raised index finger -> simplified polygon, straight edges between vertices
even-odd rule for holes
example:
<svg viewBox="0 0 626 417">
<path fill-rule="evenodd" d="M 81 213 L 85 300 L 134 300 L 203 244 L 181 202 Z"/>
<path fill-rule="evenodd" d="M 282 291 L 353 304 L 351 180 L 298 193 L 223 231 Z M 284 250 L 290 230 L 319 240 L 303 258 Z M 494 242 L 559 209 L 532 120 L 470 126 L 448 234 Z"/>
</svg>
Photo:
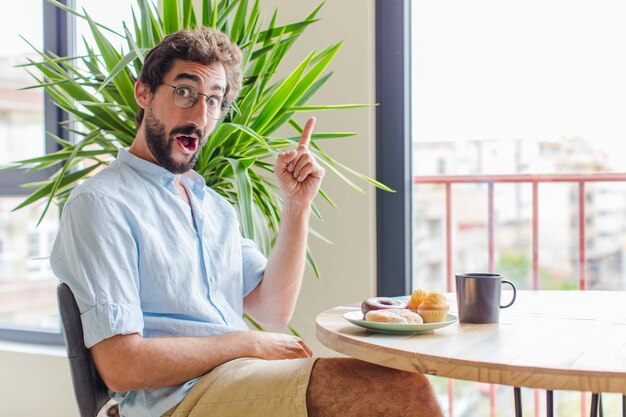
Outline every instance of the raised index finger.
<svg viewBox="0 0 626 417">
<path fill-rule="evenodd" d="M 299 146 L 304 146 L 304 147 L 308 148 L 310 141 L 311 135 L 316 122 L 316 118 L 314 117 L 310 117 L 307 121 L 303 130 L 301 137 L 299 141 Z"/>
</svg>

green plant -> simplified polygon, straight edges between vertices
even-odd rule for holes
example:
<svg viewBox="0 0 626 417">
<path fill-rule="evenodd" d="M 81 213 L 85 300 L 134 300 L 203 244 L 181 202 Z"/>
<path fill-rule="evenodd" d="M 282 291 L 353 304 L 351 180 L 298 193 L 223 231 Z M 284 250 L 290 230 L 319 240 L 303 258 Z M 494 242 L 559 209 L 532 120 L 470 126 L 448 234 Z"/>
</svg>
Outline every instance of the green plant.
<svg viewBox="0 0 626 417">
<path fill-rule="evenodd" d="M 326 82 L 333 73 L 323 73 L 341 47 L 341 43 L 334 44 L 319 52 L 312 51 L 284 78 L 277 77 L 276 73 L 286 53 L 308 26 L 314 23 L 322 5 L 318 6 L 304 20 L 286 25 L 276 25 L 277 11 L 264 29 L 258 0 L 252 4 L 245 0 L 203 0 L 200 14 L 196 15 L 191 0 L 162 0 L 162 16 L 154 5 L 145 0 L 136 0 L 131 27 L 124 23 L 124 34 L 117 33 L 94 21 L 85 11 L 79 13 L 53 0 L 48 1 L 88 22 L 96 45 L 85 44 L 87 55 L 78 57 L 59 57 L 36 50 L 41 59 L 24 65 L 37 82 L 32 88 L 44 88 L 52 97 L 57 105 L 73 117 L 65 126 L 77 139 L 70 142 L 53 136 L 61 150 L 45 156 L 19 161 L 13 166 L 37 170 L 58 165 L 58 170 L 47 181 L 26 185 L 37 189 L 15 209 L 19 209 L 42 199 L 46 202 L 43 217 L 52 202 L 62 205 L 77 182 L 89 176 L 116 156 L 119 147 L 130 147 L 135 135 L 135 113 L 138 109 L 133 94 L 133 83 L 140 71 L 145 53 L 167 34 L 199 25 L 215 27 L 230 35 L 243 51 L 244 84 L 234 110 L 218 125 L 202 150 L 195 169 L 205 178 L 207 184 L 226 198 L 238 209 L 244 236 L 253 239 L 264 253 L 269 253 L 280 219 L 281 197 L 270 175 L 276 154 L 296 143 L 302 128 L 294 118 L 299 112 L 304 112 L 364 107 L 360 104 L 307 106 L 307 102 Z M 345 175 L 350 174 L 386 190 L 384 185 L 353 170 L 333 159 L 318 146 L 318 140 L 354 136 L 352 132 L 314 133 L 311 144 L 312 152 L 325 167 L 358 191 L 362 189 Z M 126 47 L 117 51 L 104 33 L 123 38 Z M 277 131 L 285 125 L 290 125 L 295 131 L 294 137 L 279 137 Z M 319 272 L 309 250 L 306 259 L 318 277 Z M 334 203 L 324 191 L 320 190 L 321 196 L 334 208 Z M 318 208 L 314 204 L 313 212 L 316 217 L 322 219 Z M 311 228 L 309 233 L 324 239 Z"/>
</svg>

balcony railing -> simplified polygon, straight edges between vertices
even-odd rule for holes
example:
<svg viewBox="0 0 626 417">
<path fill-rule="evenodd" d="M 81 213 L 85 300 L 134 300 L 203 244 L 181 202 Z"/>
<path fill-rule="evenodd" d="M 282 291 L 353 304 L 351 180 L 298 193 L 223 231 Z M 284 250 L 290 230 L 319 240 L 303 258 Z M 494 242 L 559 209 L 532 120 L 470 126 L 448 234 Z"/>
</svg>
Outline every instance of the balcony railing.
<svg viewBox="0 0 626 417">
<path fill-rule="evenodd" d="M 537 290 L 539 286 L 539 252 L 538 248 L 539 224 L 539 185 L 543 183 L 569 183 L 578 184 L 578 247 L 579 252 L 578 261 L 578 286 L 581 291 L 587 289 L 587 278 L 586 273 L 587 259 L 585 247 L 586 243 L 586 231 L 585 198 L 586 184 L 596 182 L 626 182 L 626 173 L 603 173 L 599 174 L 542 174 L 538 175 L 528 174 L 496 175 L 449 175 L 427 176 L 413 176 L 413 184 L 442 184 L 445 188 L 445 217 L 446 287 L 448 292 L 452 291 L 452 278 L 454 274 L 452 270 L 452 255 L 453 251 L 452 230 L 452 184 L 488 184 L 487 199 L 488 219 L 487 223 L 488 243 L 488 266 L 489 272 L 494 272 L 494 189 L 496 183 L 523 183 L 532 184 L 532 289 Z M 449 417 L 453 417 L 454 386 L 452 381 L 448 381 Z M 490 416 L 495 417 L 495 387 L 491 384 L 490 391 Z M 540 416 L 540 403 L 539 390 L 534 390 L 534 400 L 535 416 Z M 581 416 L 585 416 L 585 411 L 587 407 L 587 396 L 582 392 L 581 397 Z"/>
</svg>

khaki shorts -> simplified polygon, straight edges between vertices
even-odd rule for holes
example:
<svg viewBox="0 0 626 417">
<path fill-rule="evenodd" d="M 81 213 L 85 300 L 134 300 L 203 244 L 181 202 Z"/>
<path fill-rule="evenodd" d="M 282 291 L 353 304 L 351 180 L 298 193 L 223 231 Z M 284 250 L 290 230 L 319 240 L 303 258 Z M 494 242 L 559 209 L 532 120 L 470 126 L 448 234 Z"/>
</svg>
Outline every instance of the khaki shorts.
<svg viewBox="0 0 626 417">
<path fill-rule="evenodd" d="M 167 417 L 204 417 L 217 416 L 222 417 L 263 416 L 282 417 L 307 416 L 306 401 L 306 394 L 312 368 L 316 359 L 311 358 L 284 360 L 266 360 L 254 358 L 239 358 L 216 367 L 197 382 L 183 401 L 162 416 Z"/>
</svg>

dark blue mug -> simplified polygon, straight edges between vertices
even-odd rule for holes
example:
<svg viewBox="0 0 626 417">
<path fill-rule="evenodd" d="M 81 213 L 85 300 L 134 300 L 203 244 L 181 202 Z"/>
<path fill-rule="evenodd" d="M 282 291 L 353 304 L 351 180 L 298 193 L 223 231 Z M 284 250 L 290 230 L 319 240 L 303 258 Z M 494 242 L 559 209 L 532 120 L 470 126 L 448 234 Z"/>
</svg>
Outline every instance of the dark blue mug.
<svg viewBox="0 0 626 417">
<path fill-rule="evenodd" d="M 499 323 L 499 317 L 500 309 L 510 307 L 514 302 L 516 298 L 516 286 L 510 281 L 503 279 L 502 275 L 495 273 L 464 273 L 462 274 L 456 274 L 456 290 L 458 307 L 459 321 L 469 323 Z M 511 286 L 513 290 L 513 296 L 510 302 L 505 305 L 501 305 L 501 290 L 502 284 L 507 284 Z"/>
</svg>

